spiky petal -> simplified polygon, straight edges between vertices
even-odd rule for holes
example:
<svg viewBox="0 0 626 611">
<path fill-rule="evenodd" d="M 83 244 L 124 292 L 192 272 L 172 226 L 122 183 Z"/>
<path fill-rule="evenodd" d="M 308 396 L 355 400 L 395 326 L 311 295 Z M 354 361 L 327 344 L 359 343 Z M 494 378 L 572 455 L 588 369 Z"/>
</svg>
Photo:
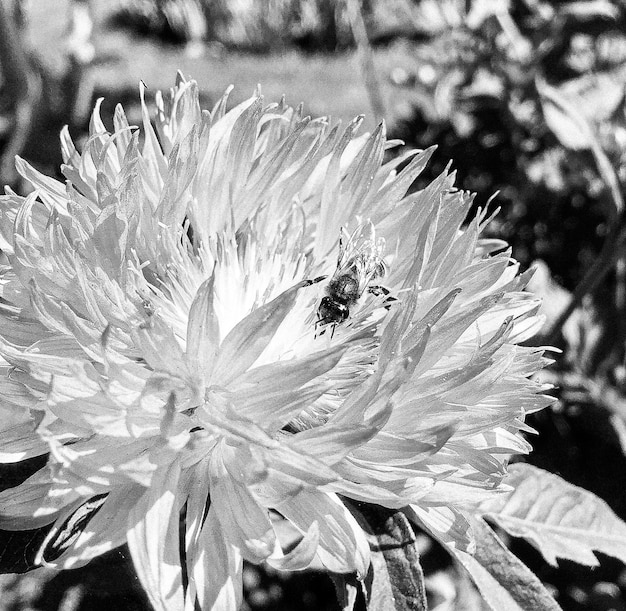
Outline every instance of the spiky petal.
<svg viewBox="0 0 626 611">
<path fill-rule="evenodd" d="M 473 542 L 464 513 L 475 503 L 500 492 L 510 456 L 530 450 L 522 435 L 525 416 L 551 402 L 528 377 L 545 364 L 541 350 L 518 345 L 538 328 L 537 299 L 522 290 L 527 280 L 507 250 L 492 253 L 480 237 L 484 215 L 463 224 L 473 197 L 453 188 L 454 176 L 446 171 L 423 190 L 406 194 L 433 151 L 414 151 L 385 163 L 385 126 L 358 137 L 359 118 L 342 130 L 323 119 L 310 120 L 283 103 L 267 105 L 258 94 L 226 113 L 223 98 L 210 113 L 199 108 L 197 84 L 180 78 L 168 97 L 159 95 L 154 128 L 142 93 L 143 137 L 129 124 L 121 107 L 115 110 L 113 135 L 106 131 L 96 107 L 82 154 L 62 131 L 65 184 L 43 175 L 20 159 L 16 167 L 35 190 L 28 198 L 9 192 L 1 198 L 0 244 L 9 262 L 0 275 L 1 460 L 12 463 L 49 453 L 47 465 L 22 484 L 0 493 L 0 527 L 19 530 L 54 524 L 38 559 L 57 568 L 75 567 L 127 541 L 139 576 L 155 609 L 235 609 L 240 605 L 242 561 L 265 562 L 282 570 L 303 570 L 316 559 L 332 571 L 365 574 L 370 559 L 365 535 L 340 500 L 340 495 L 389 507 L 403 507 L 437 535 L 467 550 Z M 286 554 L 275 532 L 278 519 L 290 521 L 302 539 Z M 318 310 L 323 297 L 347 309 L 345 320 L 321 320 Z M 338 256 L 341 232 L 367 244 Z M 369 291 L 375 279 L 385 285 Z"/>
</svg>

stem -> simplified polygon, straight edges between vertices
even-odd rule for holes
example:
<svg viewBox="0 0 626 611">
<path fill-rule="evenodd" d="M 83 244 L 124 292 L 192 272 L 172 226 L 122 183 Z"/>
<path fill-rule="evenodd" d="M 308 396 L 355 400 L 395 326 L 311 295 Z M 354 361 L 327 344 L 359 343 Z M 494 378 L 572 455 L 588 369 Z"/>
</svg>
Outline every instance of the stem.
<svg viewBox="0 0 626 611">
<path fill-rule="evenodd" d="M 16 98 L 26 97 L 27 93 L 27 85 L 23 76 L 29 72 L 28 61 L 20 43 L 18 38 L 18 34 L 15 27 L 12 13 L 6 5 L 7 0 L 0 0 L 0 65 L 2 69 L 3 78 L 6 89 Z"/>
<path fill-rule="evenodd" d="M 620 252 L 626 241 L 626 232 L 623 228 L 626 217 L 624 201 L 619 180 L 613 166 L 598 140 L 596 133 L 586 118 L 579 113 L 575 105 L 562 96 L 557 90 L 550 87 L 539 78 L 535 80 L 539 98 L 544 98 L 572 120 L 583 137 L 587 139 L 587 148 L 592 152 L 597 169 L 604 183 L 608 188 L 613 205 L 612 221 L 609 232 L 599 255 L 574 292 L 571 302 L 546 335 L 548 342 L 552 343 L 556 341 L 565 323 L 574 310 L 579 306 L 585 295 L 595 290 L 613 267 L 617 264 L 615 299 L 620 322 L 616 331 L 616 340 L 623 343 L 625 326 L 623 321 L 626 305 L 626 264 Z"/>
<path fill-rule="evenodd" d="M 626 241 L 626 233 L 622 231 L 623 219 L 623 213 L 614 222 L 601 250 L 600 254 L 577 287 L 568 306 L 560 315 L 546 335 L 548 345 L 555 343 L 565 323 L 573 312 L 581 303 L 585 295 L 594 291 L 606 276 L 618 258 L 620 249 Z"/>
<path fill-rule="evenodd" d="M 593 137 L 592 144 L 592 152 L 601 177 L 608 186 L 613 202 L 616 215 L 615 216 L 614 223 L 618 228 L 622 226 L 626 212 L 618 178 L 614 168 L 605 152 L 601 147 L 597 139 Z M 618 343 L 622 343 L 626 337 L 626 296 L 626 261 L 621 246 L 617 245 L 616 249 L 615 272 L 615 306 L 618 313 L 616 335 Z"/>
<path fill-rule="evenodd" d="M 616 285 L 615 292 L 616 306 L 618 313 L 619 327 L 616 331 L 619 342 L 624 339 L 624 324 L 623 317 L 626 307 L 626 262 L 621 251 L 626 241 L 626 233 L 623 229 L 626 211 L 624 206 L 624 202 L 617 176 L 607 156 L 595 138 L 593 138 L 591 148 L 599 173 L 609 189 L 614 206 L 615 214 L 611 228 L 598 257 L 575 290 L 571 301 L 555 322 L 547 334 L 547 340 L 549 344 L 556 342 L 563 327 L 572 313 L 581 303 L 585 295 L 593 293 L 612 268 L 616 266 Z"/>
</svg>

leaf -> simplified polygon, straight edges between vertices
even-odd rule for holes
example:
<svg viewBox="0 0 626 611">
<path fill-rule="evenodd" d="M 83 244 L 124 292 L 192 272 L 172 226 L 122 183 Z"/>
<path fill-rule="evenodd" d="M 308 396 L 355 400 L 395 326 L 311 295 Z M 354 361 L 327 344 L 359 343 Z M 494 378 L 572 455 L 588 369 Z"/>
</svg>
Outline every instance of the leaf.
<svg viewBox="0 0 626 611">
<path fill-rule="evenodd" d="M 527 464 L 519 463 L 511 466 L 505 482 L 515 488 L 514 493 L 482 505 L 481 510 L 485 517 L 493 521 L 513 536 L 525 538 L 537 549 L 550 564 L 557 566 L 557 558 L 567 559 L 589 566 L 599 565 L 594 550 L 626 562 L 626 524 L 616 516 L 605 502 L 590 492 L 568 483 L 558 476 Z"/>
<path fill-rule="evenodd" d="M 506 548 L 504 544 L 481 518 L 472 520 L 472 527 L 477 543 L 476 550 L 474 555 L 449 547 L 448 549 L 467 571 L 490 608 L 496 611 L 506 610 L 511 611 L 556 611 L 561 608 L 533 572 Z"/>
<path fill-rule="evenodd" d="M 596 125 L 606 121 L 610 121 L 623 106 L 625 93 L 623 84 L 617 72 L 601 72 L 599 73 L 586 73 L 579 77 L 567 80 L 559 85 L 559 91 L 567 100 L 576 100 L 576 110 L 588 121 Z"/>
<path fill-rule="evenodd" d="M 427 605 L 423 574 L 419 559 L 414 531 L 405 515 L 400 511 L 348 500 L 346 498 L 345 503 L 366 533 L 371 551 L 371 564 L 367 577 L 361 585 L 368 611 L 426 611 Z M 355 600 L 348 583 L 347 593 Z"/>
<path fill-rule="evenodd" d="M 595 136 L 589 124 L 578 111 L 573 101 L 566 98 L 556 89 L 542 82 L 537 82 L 537 87 L 542 104 L 544 117 L 547 125 L 565 147 L 574 150 L 587 150 L 593 148 L 595 143 Z"/>
<path fill-rule="evenodd" d="M 600 176 L 610 191 L 615 208 L 615 213 L 620 214 L 624 207 L 624 203 L 619 181 L 611 162 L 602 148 L 591 125 L 579 110 L 584 104 L 579 96 L 566 97 L 558 90 L 538 80 L 537 87 L 542 102 L 544 117 L 548 126 L 565 147 L 575 150 L 591 150 L 593 154 Z"/>
</svg>

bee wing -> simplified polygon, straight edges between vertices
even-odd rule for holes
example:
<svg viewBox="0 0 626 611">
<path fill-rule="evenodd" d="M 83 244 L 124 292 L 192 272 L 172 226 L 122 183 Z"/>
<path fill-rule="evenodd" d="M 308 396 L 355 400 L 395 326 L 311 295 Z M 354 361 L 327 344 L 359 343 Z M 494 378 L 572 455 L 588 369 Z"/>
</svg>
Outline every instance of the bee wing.
<svg viewBox="0 0 626 611">
<path fill-rule="evenodd" d="M 349 235 L 343 226 L 340 230 L 339 243 L 339 252 L 337 262 L 337 270 L 341 269 L 344 266 L 347 259 L 346 253 L 347 253 L 352 249 L 352 245 L 354 234 Z"/>
<path fill-rule="evenodd" d="M 383 254 L 385 250 L 385 245 L 386 243 L 384 238 L 379 238 L 376 243 L 375 270 L 375 277 L 380 278 L 384 277 L 387 273 L 388 270 L 387 265 L 383 258 Z"/>
<path fill-rule="evenodd" d="M 354 260 L 355 275 L 358 282 L 358 295 L 361 296 L 366 289 L 372 277 L 371 272 L 371 265 L 369 259 L 369 255 L 365 252 L 361 252 Z"/>
<path fill-rule="evenodd" d="M 355 260 L 362 258 L 365 253 L 369 250 L 369 245 L 371 241 L 366 237 L 362 235 L 362 230 L 357 230 L 351 236 L 342 227 L 339 242 L 339 254 L 337 264 L 337 274 L 344 274 L 350 271 L 354 264 Z"/>
<path fill-rule="evenodd" d="M 375 239 L 374 229 L 372 223 L 367 223 L 357 229 L 351 236 L 342 228 L 339 241 L 339 256 L 334 277 L 346 275 L 353 275 L 359 282 L 359 296 L 363 293 L 371 280 L 376 277 L 382 277 L 386 272 L 386 266 L 382 257 L 384 250 L 385 242 L 383 238 Z"/>
</svg>

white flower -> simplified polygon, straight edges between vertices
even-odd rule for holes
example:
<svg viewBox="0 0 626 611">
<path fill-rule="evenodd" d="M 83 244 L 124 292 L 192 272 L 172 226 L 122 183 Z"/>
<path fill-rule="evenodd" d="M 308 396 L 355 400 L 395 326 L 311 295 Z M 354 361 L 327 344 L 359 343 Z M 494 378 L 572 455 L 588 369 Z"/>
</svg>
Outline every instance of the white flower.
<svg viewBox="0 0 626 611">
<path fill-rule="evenodd" d="M 19 486 L 0 493 L 0 528 L 20 530 L 55 524 L 38 556 L 56 568 L 73 568 L 127 541 L 139 576 L 155 609 L 236 609 L 240 603 L 243 559 L 290 571 L 306 568 L 315 558 L 331 571 L 365 574 L 370 559 L 366 538 L 339 495 L 407 511 L 439 538 L 471 550 L 471 532 L 463 514 L 476 503 L 501 492 L 509 456 L 530 450 L 522 435 L 525 415 L 551 402 L 529 377 L 545 363 L 540 349 L 517 345 L 539 326 L 537 299 L 522 290 L 527 280 L 500 242 L 479 240 L 485 214 L 463 224 L 473 197 L 453 188 L 454 175 L 445 172 L 425 189 L 405 195 L 433 151 L 412 151 L 385 163 L 385 127 L 358 137 L 359 118 L 343 130 L 322 119 L 311 120 L 283 103 L 266 105 L 259 94 L 225 114 L 226 95 L 210 113 L 200 109 L 196 82 L 180 79 L 167 100 L 157 96 L 156 133 L 143 100 L 143 135 L 129 126 L 121 106 L 115 110 L 115 134 L 107 133 L 96 106 L 82 155 L 63 131 L 65 185 L 18 161 L 18 170 L 37 190 L 25 198 L 10 192 L 1 198 L 0 245 L 10 263 L 1 271 L 0 334 L 2 416 L 0 460 L 10 463 L 49 453 L 47 465 Z M 275 534 L 276 520 L 287 520 L 303 535 L 298 545 L 285 554 Z"/>
</svg>

